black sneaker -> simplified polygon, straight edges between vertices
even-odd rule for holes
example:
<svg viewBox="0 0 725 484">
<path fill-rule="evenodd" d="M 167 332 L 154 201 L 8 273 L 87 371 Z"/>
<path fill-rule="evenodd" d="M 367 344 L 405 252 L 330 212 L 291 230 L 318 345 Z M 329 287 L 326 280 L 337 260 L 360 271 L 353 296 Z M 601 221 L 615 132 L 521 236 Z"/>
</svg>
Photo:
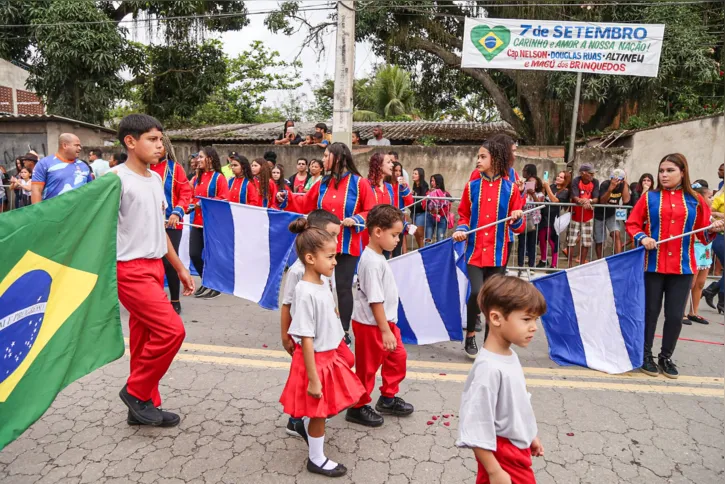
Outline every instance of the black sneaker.
<svg viewBox="0 0 725 484">
<path fill-rule="evenodd" d="M 327 477 L 339 477 L 344 476 L 347 472 L 347 468 L 343 465 L 338 463 L 338 465 L 334 468 L 329 470 L 323 469 L 329 460 L 330 459 L 326 459 L 322 466 L 315 465 L 312 461 L 308 459 L 307 464 L 307 470 L 312 473 L 323 475 Z"/>
<path fill-rule="evenodd" d="M 348 332 L 345 332 L 344 337 L 344 341 L 349 349 L 352 343 L 352 340 Z"/>
<path fill-rule="evenodd" d="M 296 431 L 296 423 L 302 420 L 298 419 L 289 418 L 288 421 L 287 425 L 285 430 L 288 436 L 289 435 L 295 437 L 302 437 L 302 435 Z"/>
<path fill-rule="evenodd" d="M 645 355 L 643 363 L 640 369 L 641 372 L 646 374 L 650 376 L 657 377 L 659 374 L 659 368 L 655 363 L 653 355 Z"/>
<path fill-rule="evenodd" d="M 162 423 L 157 426 L 166 428 L 177 426 L 180 422 L 180 416 L 174 413 L 165 411 L 159 407 L 158 409 L 162 416 Z M 134 417 L 130 410 L 129 410 L 127 418 L 127 425 L 145 425 Z"/>
<path fill-rule="evenodd" d="M 547 268 L 547 262 L 542 260 L 537 263 L 536 268 Z"/>
<path fill-rule="evenodd" d="M 297 435 L 303 438 L 308 446 L 309 446 L 308 436 L 304 426 L 302 419 L 300 419 L 294 422 L 294 428 Z"/>
<path fill-rule="evenodd" d="M 172 301 L 171 304 L 176 313 L 180 315 L 181 313 L 181 305 L 179 301 Z"/>
<path fill-rule="evenodd" d="M 350 422 L 355 423 L 369 427 L 377 427 L 382 426 L 384 422 L 384 418 L 373 410 L 368 404 L 359 408 L 350 408 L 346 411 L 345 420 Z"/>
<path fill-rule="evenodd" d="M 660 356 L 658 359 L 658 365 L 661 370 L 663 375 L 668 378 L 673 379 L 677 379 L 679 375 L 677 368 L 670 358 Z"/>
<path fill-rule="evenodd" d="M 476 340 L 475 336 L 465 337 L 465 344 L 464 349 L 468 357 L 472 359 L 476 358 L 478 354 L 478 349 Z"/>
<path fill-rule="evenodd" d="M 221 296 L 221 292 L 214 290 L 210 290 L 210 291 L 202 296 L 201 297 L 202 299 L 207 300 L 213 299 L 218 297 Z"/>
<path fill-rule="evenodd" d="M 381 395 L 376 403 L 375 410 L 379 413 L 384 415 L 405 416 L 412 414 L 414 410 L 413 405 L 406 403 L 401 397 L 394 397 L 392 402 L 390 404 L 386 404 L 383 397 Z"/>
<path fill-rule="evenodd" d="M 145 425 L 152 425 L 157 426 L 163 424 L 163 417 L 161 411 L 154 406 L 152 400 L 145 401 L 141 401 L 135 397 L 128 393 L 126 384 L 119 393 L 120 398 L 128 408 L 130 412 L 137 421 Z"/>
<path fill-rule="evenodd" d="M 209 289 L 202 285 L 203 286 L 200 286 L 198 290 L 194 293 L 194 297 L 196 297 L 198 298 L 204 295 Z"/>
<path fill-rule="evenodd" d="M 483 327 L 479 316 L 476 320 L 474 331 L 478 333 L 483 331 Z"/>
</svg>

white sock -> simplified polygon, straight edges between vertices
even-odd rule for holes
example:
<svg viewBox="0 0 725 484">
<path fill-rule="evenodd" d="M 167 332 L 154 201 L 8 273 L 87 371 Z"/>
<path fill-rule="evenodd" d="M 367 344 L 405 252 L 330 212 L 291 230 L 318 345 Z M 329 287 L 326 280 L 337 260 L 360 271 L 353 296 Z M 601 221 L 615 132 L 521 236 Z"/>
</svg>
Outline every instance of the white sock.
<svg viewBox="0 0 725 484">
<path fill-rule="evenodd" d="M 308 429 L 310 421 L 310 418 L 306 417 L 303 417 L 302 420 L 305 431 L 305 432 L 309 437 Z"/>
<path fill-rule="evenodd" d="M 323 464 L 327 459 L 324 454 L 324 435 L 321 437 L 314 437 L 308 436 L 309 446 L 309 460 L 319 467 L 320 465 L 325 470 L 333 470 L 338 464 L 330 460 L 323 466 Z"/>
</svg>

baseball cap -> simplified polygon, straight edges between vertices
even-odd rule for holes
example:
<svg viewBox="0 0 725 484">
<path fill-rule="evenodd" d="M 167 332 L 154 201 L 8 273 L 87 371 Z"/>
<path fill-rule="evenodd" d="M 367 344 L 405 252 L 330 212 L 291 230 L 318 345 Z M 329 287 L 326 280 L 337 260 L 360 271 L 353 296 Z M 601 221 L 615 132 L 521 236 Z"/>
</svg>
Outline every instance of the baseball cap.
<svg viewBox="0 0 725 484">
<path fill-rule="evenodd" d="M 582 164 L 579 169 L 580 172 L 596 173 L 596 172 L 591 164 Z"/>
<path fill-rule="evenodd" d="M 612 178 L 624 179 L 626 175 L 626 173 L 624 169 L 618 168 L 616 169 L 614 169 L 612 173 Z"/>
</svg>

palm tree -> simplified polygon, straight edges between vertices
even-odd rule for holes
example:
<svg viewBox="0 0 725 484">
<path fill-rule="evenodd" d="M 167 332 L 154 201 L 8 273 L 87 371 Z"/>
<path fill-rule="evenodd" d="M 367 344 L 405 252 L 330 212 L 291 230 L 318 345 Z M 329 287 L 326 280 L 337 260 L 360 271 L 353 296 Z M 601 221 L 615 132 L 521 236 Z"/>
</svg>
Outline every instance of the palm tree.
<svg viewBox="0 0 725 484">
<path fill-rule="evenodd" d="M 386 118 L 411 114 L 414 108 L 414 93 L 411 82 L 409 73 L 395 65 L 388 65 L 377 71 L 366 97 L 372 111 L 376 112 Z"/>
</svg>

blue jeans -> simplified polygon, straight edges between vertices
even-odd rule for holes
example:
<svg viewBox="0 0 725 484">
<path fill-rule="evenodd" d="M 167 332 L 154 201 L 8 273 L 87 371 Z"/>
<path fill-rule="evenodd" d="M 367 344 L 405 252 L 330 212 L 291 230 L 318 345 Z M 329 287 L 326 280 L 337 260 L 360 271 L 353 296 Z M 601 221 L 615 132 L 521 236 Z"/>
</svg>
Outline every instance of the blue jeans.
<svg viewBox="0 0 725 484">
<path fill-rule="evenodd" d="M 712 248 L 715 256 L 720 260 L 721 264 L 725 268 L 725 236 L 722 234 L 718 234 L 713 242 Z M 719 293 L 725 293 L 725 271 L 723 271 L 723 275 L 719 282 Z"/>
<path fill-rule="evenodd" d="M 426 212 L 425 227 L 425 244 L 427 245 L 444 239 L 447 229 L 447 221 L 445 217 L 441 217 L 440 221 L 436 222 L 432 215 Z M 434 233 L 435 231 L 435 240 L 433 240 Z"/>
</svg>

